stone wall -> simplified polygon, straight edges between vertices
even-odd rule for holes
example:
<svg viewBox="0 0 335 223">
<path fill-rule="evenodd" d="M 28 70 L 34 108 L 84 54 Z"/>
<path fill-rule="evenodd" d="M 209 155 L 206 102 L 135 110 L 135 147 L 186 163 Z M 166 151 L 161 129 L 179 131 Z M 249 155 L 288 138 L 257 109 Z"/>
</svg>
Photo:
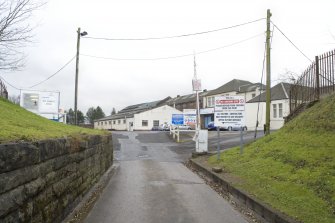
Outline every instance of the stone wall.
<svg viewBox="0 0 335 223">
<path fill-rule="evenodd" d="M 113 152 L 111 135 L 105 136 L 100 136 L 87 136 L 76 138 L 46 140 L 33 143 L 24 143 L 0 144 L 0 222 L 59 222 L 66 217 L 82 198 L 112 164 L 113 160 Z"/>
</svg>

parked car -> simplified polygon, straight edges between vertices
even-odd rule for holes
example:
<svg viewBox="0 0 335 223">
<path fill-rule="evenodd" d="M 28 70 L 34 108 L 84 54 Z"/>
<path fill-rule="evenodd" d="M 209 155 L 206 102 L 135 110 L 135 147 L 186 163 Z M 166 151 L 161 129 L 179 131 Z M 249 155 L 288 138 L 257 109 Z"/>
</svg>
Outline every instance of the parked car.
<svg viewBox="0 0 335 223">
<path fill-rule="evenodd" d="M 161 124 L 159 127 L 159 131 L 169 131 L 170 129 L 170 128 L 169 124 Z"/>
<path fill-rule="evenodd" d="M 175 126 L 174 129 L 175 129 L 179 128 L 179 130 L 191 130 L 192 129 L 191 126 L 187 125 L 177 125 L 179 126 Z"/>
<path fill-rule="evenodd" d="M 225 125 L 225 130 L 232 131 L 240 131 L 241 129 L 241 125 L 239 124 L 234 124 L 226 126 Z M 243 126 L 242 129 L 243 131 L 247 131 L 247 126 Z"/>
<path fill-rule="evenodd" d="M 209 130 L 207 131 L 217 130 L 217 128 L 214 124 L 214 122 L 209 122 L 208 125 L 207 129 Z M 226 130 L 222 127 L 220 127 L 220 130 Z"/>
</svg>

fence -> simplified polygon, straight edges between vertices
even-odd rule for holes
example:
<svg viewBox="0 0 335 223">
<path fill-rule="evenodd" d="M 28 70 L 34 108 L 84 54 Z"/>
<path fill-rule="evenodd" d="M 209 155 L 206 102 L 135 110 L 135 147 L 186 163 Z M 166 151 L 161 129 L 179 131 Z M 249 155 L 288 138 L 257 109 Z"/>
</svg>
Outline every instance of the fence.
<svg viewBox="0 0 335 223">
<path fill-rule="evenodd" d="M 302 105 L 306 104 L 310 102 L 316 101 L 325 96 L 334 92 L 335 92 L 335 86 L 334 82 L 335 72 L 334 68 L 335 58 L 335 49 L 320 56 L 316 56 L 314 62 L 306 69 L 298 80 L 291 86 L 290 95 L 290 113 L 294 112 L 297 109 Z"/>
<path fill-rule="evenodd" d="M 0 78 L 0 97 L 2 97 L 8 99 L 8 93 L 7 89 L 5 85 Z"/>
</svg>

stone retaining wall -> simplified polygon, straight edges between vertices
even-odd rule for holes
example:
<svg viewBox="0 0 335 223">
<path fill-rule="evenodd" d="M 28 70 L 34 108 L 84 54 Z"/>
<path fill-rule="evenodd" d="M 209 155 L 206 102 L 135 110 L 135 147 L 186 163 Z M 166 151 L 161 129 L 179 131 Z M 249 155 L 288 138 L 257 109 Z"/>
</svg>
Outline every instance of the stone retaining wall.
<svg viewBox="0 0 335 223">
<path fill-rule="evenodd" d="M 102 174 L 112 165 L 113 159 L 113 152 L 111 135 L 105 136 L 86 136 L 79 139 L 74 138 L 45 140 L 33 143 L 22 143 L 0 144 L 0 222 L 59 222 L 66 217 L 86 193 L 99 179 Z"/>
</svg>

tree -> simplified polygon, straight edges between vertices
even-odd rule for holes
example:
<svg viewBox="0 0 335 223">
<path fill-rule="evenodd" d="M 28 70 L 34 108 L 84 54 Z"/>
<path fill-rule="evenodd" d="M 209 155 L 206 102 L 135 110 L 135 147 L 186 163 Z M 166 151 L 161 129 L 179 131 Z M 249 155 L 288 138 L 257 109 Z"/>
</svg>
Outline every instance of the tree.
<svg viewBox="0 0 335 223">
<path fill-rule="evenodd" d="M 33 0 L 2 0 L 0 3 L 0 70 L 14 70 L 19 68 L 23 66 L 23 62 L 24 54 L 22 49 L 27 43 L 31 41 L 32 37 L 32 33 L 33 27 L 27 22 L 31 16 L 34 11 L 44 4 L 38 3 L 34 3 Z"/>
<path fill-rule="evenodd" d="M 103 111 L 100 107 L 101 106 L 97 106 L 97 108 L 91 107 L 90 107 L 86 113 L 86 115 L 90 123 L 93 124 L 94 120 L 99 119 L 105 117 L 105 115 Z"/>
<path fill-rule="evenodd" d="M 116 109 L 113 107 L 111 114 L 112 115 L 116 114 Z"/>
<path fill-rule="evenodd" d="M 74 119 L 75 115 L 74 111 L 71 107 L 68 112 L 66 114 L 66 123 L 69 124 L 75 125 L 75 117 Z M 83 124 L 85 121 L 85 117 L 83 113 L 79 110 L 77 110 L 77 118 L 78 124 Z"/>
</svg>

